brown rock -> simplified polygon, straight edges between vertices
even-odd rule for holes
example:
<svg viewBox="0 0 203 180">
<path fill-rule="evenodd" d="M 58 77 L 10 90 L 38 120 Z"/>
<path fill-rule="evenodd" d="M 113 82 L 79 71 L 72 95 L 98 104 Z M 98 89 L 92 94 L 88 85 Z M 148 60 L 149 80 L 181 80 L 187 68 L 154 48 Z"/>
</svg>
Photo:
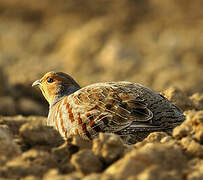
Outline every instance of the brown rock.
<svg viewBox="0 0 203 180">
<path fill-rule="evenodd" d="M 92 173 L 88 175 L 83 178 L 83 180 L 114 180 L 113 176 L 112 176 L 108 174 L 100 173 L 101 174 L 97 173 Z"/>
<path fill-rule="evenodd" d="M 53 169 L 49 171 L 44 175 L 43 180 L 77 180 L 81 179 L 81 175 L 77 174 L 73 174 L 63 175 L 59 173 L 57 169 Z"/>
<path fill-rule="evenodd" d="M 78 148 L 69 144 L 67 142 L 63 143 L 61 146 L 53 148 L 52 149 L 52 154 L 54 157 L 58 162 L 62 161 L 66 161 L 66 159 L 69 160 L 72 154 L 76 152 L 77 152 Z"/>
<path fill-rule="evenodd" d="M 196 94 L 193 94 L 190 98 L 195 106 L 196 109 L 199 110 L 203 110 L 203 94 L 198 93 L 194 93 Z"/>
<path fill-rule="evenodd" d="M 16 116 L 4 116 L 0 117 L 0 124 L 3 124 L 8 126 L 10 132 L 11 130 L 12 134 L 17 135 L 19 134 L 19 130 L 21 126 L 27 122 L 28 122 L 40 119 L 42 120 L 43 118 L 45 121 L 45 118 L 39 117 L 30 116 L 28 117 L 24 117 L 20 115 Z"/>
<path fill-rule="evenodd" d="M 66 140 L 73 145 L 78 147 L 80 149 L 91 149 L 92 145 L 92 141 L 85 140 L 78 136 L 79 135 L 75 135 L 73 136 L 69 138 L 71 139 Z"/>
<path fill-rule="evenodd" d="M 177 126 L 177 127 L 173 129 L 173 137 L 177 138 L 175 139 L 180 139 L 188 135 L 189 135 L 189 134 L 191 131 L 192 127 L 188 126 L 185 125 L 185 124 L 181 124 L 183 125 Z"/>
<path fill-rule="evenodd" d="M 98 156 L 104 160 L 104 162 L 108 164 L 111 163 L 119 158 L 123 155 L 124 151 L 124 145 L 121 139 L 118 135 L 105 133 L 106 134 L 100 133 L 98 138 L 96 138 L 93 140 L 93 144 L 92 151 Z"/>
<path fill-rule="evenodd" d="M 100 172 L 102 169 L 102 164 L 97 156 L 95 156 L 93 152 L 89 150 L 81 150 L 73 155 L 71 159 L 71 163 L 73 164 L 76 169 L 77 170 L 83 173 L 83 174 L 87 174 L 95 172 Z"/>
<path fill-rule="evenodd" d="M 187 174 L 187 180 L 202 180 L 203 178 L 203 160 L 201 159 L 196 159 L 198 158 L 191 160 L 188 164 L 188 165 L 190 168 L 188 173 Z"/>
<path fill-rule="evenodd" d="M 4 172 L 7 176 L 8 178 L 23 177 L 30 175 L 33 175 L 38 177 L 43 175 L 48 169 L 56 167 L 56 161 L 52 158 L 48 152 L 40 150 L 36 150 L 32 149 L 28 151 L 23 153 L 22 156 L 19 156 L 14 159 L 13 159 L 10 161 L 2 168 Z"/>
<path fill-rule="evenodd" d="M 29 114 L 36 115 L 45 115 L 46 110 L 45 109 L 43 105 L 29 98 L 23 98 L 25 97 L 21 98 L 20 98 L 18 102 L 17 109 L 18 107 L 18 111 L 20 114 L 27 115 L 31 115 Z"/>
<path fill-rule="evenodd" d="M 199 157 L 203 157 L 203 144 L 202 146 L 203 138 L 203 111 L 188 111 L 184 114 L 186 114 L 186 119 L 180 126 L 176 127 L 173 131 L 173 136 L 180 141 L 181 142 L 179 142 L 188 155 L 193 156 Z"/>
<path fill-rule="evenodd" d="M 83 180 L 100 180 L 101 178 L 101 174 L 95 173 L 91 173 L 91 174 L 84 177 Z"/>
<path fill-rule="evenodd" d="M 180 139 L 184 137 L 188 136 L 194 139 L 200 143 L 202 143 L 203 141 L 203 111 L 190 111 L 186 112 L 186 119 L 180 126 L 176 127 L 173 131 L 173 136 L 178 139 Z"/>
<path fill-rule="evenodd" d="M 170 136 L 165 136 L 167 137 L 162 138 L 160 142 L 161 143 L 166 144 L 170 146 L 173 146 L 175 148 L 179 148 L 179 142 L 177 140 Z"/>
<path fill-rule="evenodd" d="M 199 111 L 198 114 L 197 112 L 193 119 L 194 121 L 193 126 L 195 131 L 194 138 L 199 142 L 201 143 L 199 144 L 203 144 L 203 111 Z"/>
<path fill-rule="evenodd" d="M 32 146 L 41 145 L 49 145 L 55 147 L 63 143 L 63 140 L 59 133 L 54 129 L 51 127 L 43 125 L 43 124 L 42 120 L 46 120 L 44 119 L 40 119 L 40 118 L 35 121 L 32 121 L 25 124 L 20 128 L 20 136 L 22 137 L 26 144 L 28 144 Z"/>
<path fill-rule="evenodd" d="M 9 132 L 9 131 L 4 128 L 0 127 L 0 166 L 6 162 L 8 160 L 14 157 L 19 155 L 21 151 L 19 146 L 13 141 L 12 136 Z"/>
<path fill-rule="evenodd" d="M 163 95 L 170 101 L 174 103 L 178 107 L 182 110 L 184 111 L 189 109 L 193 109 L 194 108 L 194 104 L 193 103 L 189 98 L 190 97 L 187 97 L 185 93 L 179 89 L 174 87 L 172 87 L 162 92 Z"/>
<path fill-rule="evenodd" d="M 152 142 L 150 143 L 155 142 L 160 142 L 162 138 L 166 137 L 167 135 L 168 137 L 168 134 L 164 132 L 153 132 L 149 134 L 147 138 L 144 139 L 148 142 Z"/>
<path fill-rule="evenodd" d="M 51 153 L 54 159 L 57 161 L 59 170 L 61 170 L 59 171 L 65 173 L 69 173 L 73 171 L 74 171 L 75 168 L 73 166 L 70 162 L 70 157 L 71 159 L 72 154 L 78 151 L 78 147 L 73 145 L 66 142 L 65 143 L 58 147 L 52 148 Z"/>
<path fill-rule="evenodd" d="M 158 166 L 158 168 L 160 172 L 165 170 L 168 171 L 176 171 L 180 173 L 182 172 L 185 166 L 186 160 L 186 159 L 182 154 L 180 148 L 175 148 L 171 146 L 160 144 L 154 143 L 156 144 L 149 143 L 147 144 L 141 148 L 133 150 L 125 155 L 124 157 L 113 164 L 106 169 L 105 174 L 109 174 L 113 176 L 116 179 L 127 179 L 127 178 L 132 176 L 136 176 L 145 170 L 154 166 Z"/>
<path fill-rule="evenodd" d="M 123 158 L 119 160 L 115 163 L 108 167 L 104 173 L 108 175 L 110 175 L 114 177 L 114 179 L 126 179 L 131 176 L 137 175 L 140 172 L 146 167 L 145 163 L 136 161 L 136 160 L 132 154 L 133 153 L 129 153 Z"/>
<path fill-rule="evenodd" d="M 0 96 L 5 95 L 7 88 L 7 82 L 6 77 L 2 70 L 2 67 L 0 67 Z"/>
<path fill-rule="evenodd" d="M 40 180 L 40 178 L 32 175 L 27 176 L 20 179 L 22 180 Z"/>
<path fill-rule="evenodd" d="M 162 138 L 167 137 L 168 137 L 168 134 L 164 132 L 153 132 L 149 134 L 143 141 L 139 142 L 134 145 L 135 147 L 139 148 L 143 146 L 148 143 L 154 143 L 152 142 L 156 143 L 160 142 Z"/>
<path fill-rule="evenodd" d="M 182 138 L 180 142 L 183 148 L 189 155 L 198 157 L 202 158 L 203 156 L 203 145 L 200 144 L 190 137 L 184 137 L 186 138 Z"/>
<path fill-rule="evenodd" d="M 182 177 L 178 172 L 174 171 L 167 171 L 161 170 L 160 172 L 160 167 L 158 166 L 153 166 L 149 168 L 140 173 L 137 177 L 133 177 L 136 178 L 138 179 L 136 180 L 178 180 L 182 179 Z M 133 178 L 131 179 L 133 180 Z"/>
<path fill-rule="evenodd" d="M 102 173 L 98 174 L 100 173 L 92 173 L 88 175 L 83 178 L 83 180 L 115 180 L 113 177 L 113 176 L 106 174 Z"/>
<path fill-rule="evenodd" d="M 9 96 L 4 96 L 0 97 L 0 114 L 3 115 L 8 115 L 6 116 L 11 115 L 16 115 L 17 111 L 16 110 L 16 106 L 15 102 L 13 98 Z"/>
</svg>

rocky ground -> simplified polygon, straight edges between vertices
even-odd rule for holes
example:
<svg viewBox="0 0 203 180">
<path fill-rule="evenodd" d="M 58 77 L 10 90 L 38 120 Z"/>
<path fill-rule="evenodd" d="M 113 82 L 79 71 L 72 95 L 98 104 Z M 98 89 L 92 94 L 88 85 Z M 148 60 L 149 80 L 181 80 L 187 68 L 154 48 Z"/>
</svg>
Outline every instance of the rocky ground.
<svg viewBox="0 0 203 180">
<path fill-rule="evenodd" d="M 44 126 L 46 117 L 32 116 L 27 117 L 21 116 L 2 116 L 0 119 L 0 177 L 3 179 L 17 179 L 19 178 L 28 180 L 37 179 L 41 179 L 45 180 L 52 179 L 83 179 L 87 180 L 110 179 L 155 180 L 199 180 L 203 179 L 203 95 L 195 94 L 189 98 L 180 91 L 176 89 L 169 89 L 163 93 L 175 102 L 180 103 L 183 110 L 187 110 L 185 113 L 187 119 L 179 126 L 174 129 L 171 136 L 163 132 L 156 132 L 152 133 L 141 142 L 131 145 L 124 145 L 119 136 L 111 134 L 100 134 L 99 137 L 91 141 L 85 141 L 76 136 L 65 142 L 55 130 L 50 127 Z"/>
<path fill-rule="evenodd" d="M 203 23 L 202 0 L 191 1 L 187 0 L 142 0 L 105 1 L 97 0 L 93 1 L 51 0 L 43 0 L 38 3 L 34 0 L 0 0 L 0 135 L 0 179 L 91 179 L 96 179 L 169 180 L 203 180 L 203 50 Z M 48 110 L 48 106 L 38 89 L 31 87 L 32 82 L 40 77 L 46 72 L 52 70 L 65 72 L 71 75 L 83 86 L 95 82 L 124 80 L 141 83 L 155 90 L 159 91 L 182 110 L 187 118 L 185 122 L 174 129 L 171 136 L 161 132 L 152 133 L 143 141 L 131 146 L 125 145 L 116 135 L 102 134 L 91 142 L 82 141 L 79 137 L 74 137 L 64 142 L 56 131 L 49 127 L 44 126 Z"/>
</svg>

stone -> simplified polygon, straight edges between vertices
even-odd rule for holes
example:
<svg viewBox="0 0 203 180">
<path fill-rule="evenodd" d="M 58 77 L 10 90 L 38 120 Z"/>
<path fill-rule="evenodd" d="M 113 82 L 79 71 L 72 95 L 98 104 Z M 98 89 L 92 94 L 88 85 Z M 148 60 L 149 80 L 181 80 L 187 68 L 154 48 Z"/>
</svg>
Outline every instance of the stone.
<svg viewBox="0 0 203 180">
<path fill-rule="evenodd" d="M 79 180 L 81 179 L 81 175 L 75 174 L 62 174 L 64 175 L 60 174 L 60 172 L 56 169 L 52 169 L 50 170 L 44 175 L 42 180 Z"/>
<path fill-rule="evenodd" d="M 142 172 L 136 177 L 134 176 L 137 180 L 178 180 L 182 179 L 181 175 L 175 171 L 167 171 L 161 170 L 160 172 L 160 167 L 158 166 L 153 166 L 151 167 L 146 169 Z M 128 178 L 130 179 L 132 178 Z M 133 180 L 133 178 L 132 179 Z"/>
<path fill-rule="evenodd" d="M 183 138 L 182 138 L 180 142 L 183 148 L 186 152 L 187 153 L 189 154 L 187 155 L 198 157 L 203 158 L 203 145 L 200 144 L 190 137 L 185 137 Z"/>
<path fill-rule="evenodd" d="M 154 143 L 152 142 L 156 143 L 160 142 L 162 138 L 170 136 L 166 133 L 164 132 L 153 132 L 149 134 L 143 141 L 139 142 L 134 145 L 135 147 L 139 148 L 143 146 L 148 143 Z"/>
<path fill-rule="evenodd" d="M 101 178 L 101 174 L 95 173 L 91 173 L 91 174 L 84 177 L 83 180 L 100 180 Z"/>
<path fill-rule="evenodd" d="M 20 114 L 27 115 L 31 115 L 29 114 L 36 115 L 41 115 L 41 116 L 45 114 L 44 112 L 46 112 L 46 110 L 43 105 L 35 101 L 30 98 L 27 98 L 23 97 L 21 98 L 20 98 L 17 105 L 18 111 Z"/>
<path fill-rule="evenodd" d="M 63 143 L 63 140 L 59 133 L 52 127 L 47 126 L 43 125 L 43 124 L 40 120 L 36 121 L 32 121 L 24 124 L 20 129 L 20 135 L 23 139 L 25 143 L 32 146 L 39 145 L 49 145 L 53 147 L 55 147 Z"/>
<path fill-rule="evenodd" d="M 12 136 L 8 130 L 4 128 L 0 127 L 0 166 L 1 166 L 8 160 L 13 158 L 17 156 L 21 153 L 21 150 L 19 146 L 13 141 Z"/>
<path fill-rule="evenodd" d="M 3 115 L 7 115 L 5 116 L 12 115 L 16 115 L 17 113 L 16 104 L 13 98 L 9 96 L 1 96 L 0 99 L 0 114 Z"/>
<path fill-rule="evenodd" d="M 101 172 L 103 167 L 103 166 L 100 160 L 99 159 L 92 151 L 88 150 L 82 150 L 74 154 L 73 155 L 71 159 L 71 163 L 73 164 L 76 169 L 77 170 L 83 173 L 83 174 L 87 174 L 95 172 Z"/>
<path fill-rule="evenodd" d="M 28 175 L 33 175 L 39 177 L 43 175 L 48 169 L 56 167 L 57 163 L 56 162 L 51 156 L 48 152 L 42 150 L 30 149 L 30 150 L 25 152 L 20 156 L 18 156 L 5 164 L 5 165 L 1 170 L 6 174 L 8 178 L 23 177 L 30 176 Z"/>
<path fill-rule="evenodd" d="M 190 167 L 189 172 L 187 174 L 187 180 L 202 180 L 203 178 L 203 160 L 201 159 L 196 158 L 194 159 L 193 159 L 188 162 L 188 166 Z"/>
<path fill-rule="evenodd" d="M 31 175 L 29 175 L 25 177 L 20 178 L 23 180 L 40 180 L 40 177 L 38 177 Z"/>
<path fill-rule="evenodd" d="M 175 139 L 180 139 L 186 136 L 190 133 L 192 128 L 189 126 L 185 126 L 187 125 L 183 124 L 179 126 L 177 126 L 177 127 L 173 129 L 173 137 L 177 138 Z"/>
<path fill-rule="evenodd" d="M 203 110 L 203 94 L 201 93 L 196 93 L 191 96 L 190 97 L 190 98 L 195 106 L 195 109 L 199 110 Z"/>
<path fill-rule="evenodd" d="M 176 139 L 180 139 L 185 137 L 188 136 L 194 139 L 201 144 L 203 141 L 203 111 L 196 111 L 192 110 L 194 111 L 188 111 L 184 114 L 186 114 L 186 119 L 180 126 L 176 127 L 173 131 L 173 135 Z"/>
<path fill-rule="evenodd" d="M 149 143 L 144 146 L 138 149 L 135 149 L 128 153 L 122 158 L 107 168 L 104 173 L 113 176 L 113 178 L 118 179 L 126 179 L 132 176 L 136 176 L 135 177 L 146 169 L 146 170 L 154 166 L 157 166 L 160 172 L 163 171 L 175 171 L 181 173 L 184 169 L 186 165 L 184 164 L 187 162 L 185 157 L 184 157 L 180 148 L 175 147 L 164 144 L 154 143 Z"/>
<path fill-rule="evenodd" d="M 91 149 L 92 145 L 92 141 L 86 140 L 77 135 L 72 136 L 70 139 L 66 140 L 73 145 L 78 147 L 80 149 Z"/>
<path fill-rule="evenodd" d="M 172 102 L 183 111 L 190 109 L 193 109 L 194 107 L 194 105 L 191 99 L 188 97 L 187 96 L 183 91 L 178 88 L 174 87 L 172 87 L 168 89 L 162 92 L 162 93 L 168 100 Z"/>
<path fill-rule="evenodd" d="M 78 151 L 78 147 L 73 145 L 66 142 L 65 143 L 57 147 L 52 148 L 51 150 L 51 154 L 55 160 L 56 160 L 58 164 L 58 168 L 60 171 L 61 172 L 65 173 L 69 173 L 75 170 L 74 166 L 70 163 L 70 159 L 72 155 Z"/>
<path fill-rule="evenodd" d="M 98 138 L 95 138 L 93 141 L 93 145 L 92 150 L 94 153 L 96 155 L 102 159 L 105 163 L 109 164 L 120 158 L 123 155 L 124 151 L 124 145 L 121 139 L 118 135 L 105 133 L 100 133 Z"/>
<path fill-rule="evenodd" d="M 19 135 L 19 130 L 23 124 L 28 123 L 26 122 L 36 121 L 45 122 L 45 118 L 43 117 L 31 116 L 27 117 L 20 115 L 16 115 L 18 116 L 4 116 L 0 117 L 0 124 L 3 124 L 8 126 L 10 133 L 11 131 L 13 135 Z"/>
</svg>

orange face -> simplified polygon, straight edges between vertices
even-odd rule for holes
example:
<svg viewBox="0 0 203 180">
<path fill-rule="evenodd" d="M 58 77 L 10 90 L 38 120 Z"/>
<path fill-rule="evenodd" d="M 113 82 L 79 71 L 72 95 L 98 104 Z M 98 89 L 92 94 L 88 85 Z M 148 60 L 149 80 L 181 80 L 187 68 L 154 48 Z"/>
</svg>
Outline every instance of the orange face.
<svg viewBox="0 0 203 180">
<path fill-rule="evenodd" d="M 39 80 L 36 81 L 31 85 L 34 86 L 38 85 L 44 96 L 49 103 L 50 104 L 52 104 L 54 100 L 56 100 L 57 97 L 60 97 L 67 94 L 68 95 L 80 88 L 79 86 L 71 77 L 64 73 L 58 72 L 48 72 Z"/>
</svg>

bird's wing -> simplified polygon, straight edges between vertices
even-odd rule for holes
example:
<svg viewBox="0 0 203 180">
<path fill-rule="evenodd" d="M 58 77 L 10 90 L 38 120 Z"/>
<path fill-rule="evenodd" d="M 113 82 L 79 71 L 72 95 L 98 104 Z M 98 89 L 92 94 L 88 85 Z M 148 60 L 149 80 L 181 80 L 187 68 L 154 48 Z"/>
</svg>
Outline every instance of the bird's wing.
<svg viewBox="0 0 203 180">
<path fill-rule="evenodd" d="M 146 102 L 140 97 L 133 87 L 136 84 L 130 83 L 100 83 L 85 87 L 72 94 L 72 98 L 75 101 L 69 104 L 74 104 L 74 108 L 83 120 L 82 124 L 86 124 L 87 129 L 91 135 L 100 132 L 116 132 L 128 126 L 133 122 L 140 122 L 145 124 L 151 120 L 153 116 L 153 114 L 147 106 Z"/>
</svg>

